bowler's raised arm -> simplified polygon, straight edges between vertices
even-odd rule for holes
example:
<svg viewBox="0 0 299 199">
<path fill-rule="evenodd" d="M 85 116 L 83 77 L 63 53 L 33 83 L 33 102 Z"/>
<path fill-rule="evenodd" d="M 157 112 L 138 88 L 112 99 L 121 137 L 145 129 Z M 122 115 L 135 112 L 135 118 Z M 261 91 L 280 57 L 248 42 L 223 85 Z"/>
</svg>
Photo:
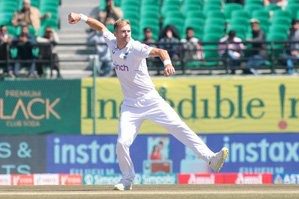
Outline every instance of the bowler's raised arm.
<svg viewBox="0 0 299 199">
<path fill-rule="evenodd" d="M 92 29 L 97 30 L 102 32 L 107 30 L 106 26 L 102 23 L 99 21 L 95 19 L 82 14 L 71 12 L 68 16 L 68 20 L 69 24 L 75 24 L 82 20 L 83 21 L 85 21 Z"/>
</svg>

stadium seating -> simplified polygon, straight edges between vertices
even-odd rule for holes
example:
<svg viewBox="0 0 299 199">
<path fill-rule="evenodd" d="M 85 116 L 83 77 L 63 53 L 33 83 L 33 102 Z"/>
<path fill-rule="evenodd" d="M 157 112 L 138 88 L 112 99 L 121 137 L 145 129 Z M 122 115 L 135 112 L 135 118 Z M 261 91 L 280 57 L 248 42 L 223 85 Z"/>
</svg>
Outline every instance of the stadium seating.
<svg viewBox="0 0 299 199">
<path fill-rule="evenodd" d="M 226 18 L 228 21 L 231 17 L 232 12 L 236 10 L 242 10 L 243 8 L 243 6 L 239 4 L 235 3 L 227 3 L 226 5 L 225 3 L 223 10 Z"/>
<path fill-rule="evenodd" d="M 184 13 L 186 18 L 186 19 L 191 18 L 198 18 L 205 19 L 206 17 L 204 13 L 200 10 L 196 10 L 198 11 L 189 11 Z"/>
<path fill-rule="evenodd" d="M 245 5 L 263 5 L 263 0 L 245 0 Z"/>
<path fill-rule="evenodd" d="M 232 10 L 231 17 L 232 18 L 240 18 L 249 20 L 250 18 L 250 16 L 248 12 L 244 10 L 234 10 L 233 12 Z"/>
<path fill-rule="evenodd" d="M 288 4 L 286 8 L 286 12 L 287 10 L 290 14 L 292 19 L 295 19 L 297 16 L 297 12 L 299 9 L 299 1 L 298 3 Z"/>
<path fill-rule="evenodd" d="M 38 8 L 40 10 L 41 14 L 50 13 L 50 17 L 42 21 L 40 30 L 36 31 L 38 32 L 33 31 L 30 27 L 31 32 L 36 34 L 41 35 L 43 34 L 43 30 L 48 26 L 49 26 L 55 29 L 59 29 L 60 28 L 60 24 L 59 7 L 61 4 L 61 0 L 31 0 L 31 5 Z M 15 27 L 12 26 L 11 22 L 14 14 L 17 10 L 21 9 L 23 5 L 22 6 L 23 1 L 21 0 L 0 0 L 0 25 L 6 25 L 8 28 L 9 33 L 14 36 L 16 36 L 19 32 L 19 28 Z"/>
</svg>

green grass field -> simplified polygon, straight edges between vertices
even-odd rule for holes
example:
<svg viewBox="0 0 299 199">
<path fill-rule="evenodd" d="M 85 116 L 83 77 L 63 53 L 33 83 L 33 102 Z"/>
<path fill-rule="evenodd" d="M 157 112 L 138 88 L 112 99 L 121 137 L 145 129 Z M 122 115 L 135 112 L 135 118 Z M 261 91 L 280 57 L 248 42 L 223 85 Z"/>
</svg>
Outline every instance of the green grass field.
<svg viewBox="0 0 299 199">
<path fill-rule="evenodd" d="M 0 198 L 3 199 L 78 199 L 98 199 L 102 198 L 113 199 L 117 198 L 126 199 L 192 199 L 237 199 L 299 199 L 299 185 L 135 185 L 132 191 L 127 191 L 123 192 L 111 190 L 113 186 L 22 186 L 18 187 L 14 186 L 0 186 Z"/>
</svg>

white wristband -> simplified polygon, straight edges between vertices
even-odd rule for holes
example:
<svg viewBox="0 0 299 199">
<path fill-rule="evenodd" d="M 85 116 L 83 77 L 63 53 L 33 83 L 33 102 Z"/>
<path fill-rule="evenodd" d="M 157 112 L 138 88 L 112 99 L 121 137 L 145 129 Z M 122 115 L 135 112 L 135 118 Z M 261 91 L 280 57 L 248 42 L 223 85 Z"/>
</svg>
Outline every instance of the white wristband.
<svg viewBox="0 0 299 199">
<path fill-rule="evenodd" d="M 82 14 L 80 14 L 81 21 L 82 20 L 85 22 L 87 22 L 88 18 L 86 15 Z"/>
<path fill-rule="evenodd" d="M 172 65 L 172 63 L 170 59 L 165 59 L 163 62 L 164 66 L 168 65 Z"/>
</svg>

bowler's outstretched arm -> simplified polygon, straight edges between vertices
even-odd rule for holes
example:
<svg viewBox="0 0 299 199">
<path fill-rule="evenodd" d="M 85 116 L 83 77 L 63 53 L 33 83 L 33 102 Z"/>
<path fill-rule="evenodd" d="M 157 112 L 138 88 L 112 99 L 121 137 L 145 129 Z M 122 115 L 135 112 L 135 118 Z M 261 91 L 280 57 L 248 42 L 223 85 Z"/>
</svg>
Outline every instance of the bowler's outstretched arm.
<svg viewBox="0 0 299 199">
<path fill-rule="evenodd" d="M 173 66 L 169 55 L 167 51 L 163 49 L 157 48 L 153 48 L 150 53 L 150 56 L 153 57 L 159 57 L 163 63 L 164 65 L 164 75 L 167 76 L 173 75 L 175 72 L 175 70 Z"/>
<path fill-rule="evenodd" d="M 80 20 L 84 20 L 92 29 L 97 30 L 102 32 L 107 30 L 106 26 L 104 24 L 97 20 L 93 18 L 85 16 L 86 15 L 71 12 L 68 16 L 68 22 L 71 24 L 75 24 L 79 22 Z"/>
</svg>

